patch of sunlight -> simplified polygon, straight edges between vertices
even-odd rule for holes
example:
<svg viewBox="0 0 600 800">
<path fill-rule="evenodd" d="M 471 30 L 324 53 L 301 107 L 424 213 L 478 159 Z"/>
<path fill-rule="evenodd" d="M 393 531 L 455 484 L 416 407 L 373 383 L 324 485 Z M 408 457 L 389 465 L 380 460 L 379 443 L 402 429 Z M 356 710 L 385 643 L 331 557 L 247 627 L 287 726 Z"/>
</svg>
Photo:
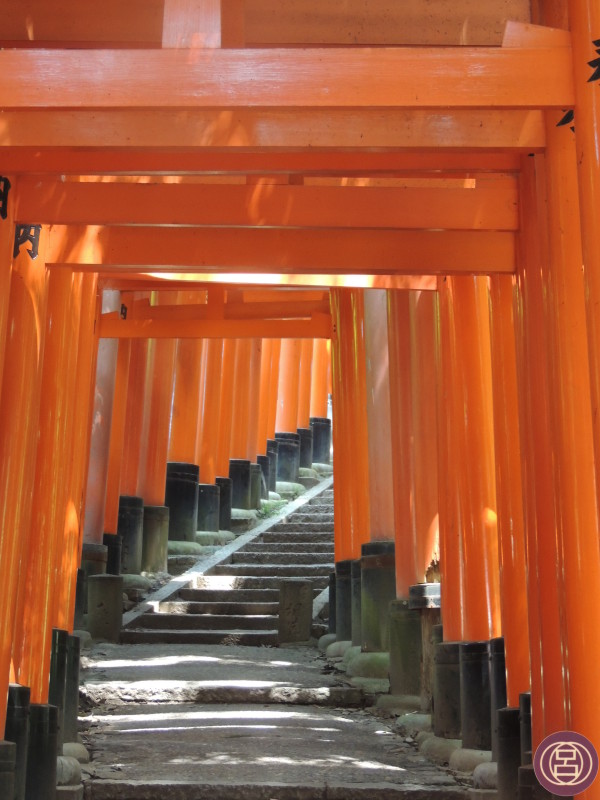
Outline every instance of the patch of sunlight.
<svg viewBox="0 0 600 800">
<path fill-rule="evenodd" d="M 146 735 L 149 734 L 200 730 L 199 731 L 234 729 L 251 730 L 273 730 L 277 729 L 277 725 L 242 725 L 244 726 L 234 725 L 225 726 L 217 725 L 212 725 L 178 726 L 175 725 L 171 726 L 129 728 L 116 732 L 127 735 L 139 733 Z"/>
<path fill-rule="evenodd" d="M 185 663 L 206 662 L 212 663 L 221 661 L 222 659 L 216 657 L 204 656 L 189 656 L 170 656 L 140 659 L 116 659 L 107 661 L 90 659 L 86 662 L 88 667 L 114 668 L 133 667 L 138 667 L 169 666 Z"/>
<path fill-rule="evenodd" d="M 342 762 L 350 764 L 355 767 L 372 770 L 382 770 L 402 772 L 407 771 L 403 768 L 372 761 L 363 761 L 355 760 L 351 757 L 333 756 L 324 758 L 310 759 L 296 759 L 286 756 L 275 757 L 271 756 L 257 758 L 257 763 L 270 764 L 276 764 L 292 766 L 301 764 L 307 766 L 328 766 Z"/>
<path fill-rule="evenodd" d="M 405 772 L 407 769 L 395 766 L 378 762 L 364 761 L 355 761 L 353 765 L 365 769 L 374 769 L 401 772 Z"/>
<path fill-rule="evenodd" d="M 248 710 L 212 711 L 179 711 L 161 712 L 150 714 L 143 713 L 144 720 L 155 722 L 166 720 L 184 719 L 189 720 L 275 720 L 279 721 L 292 720 L 320 721 L 319 716 L 311 713 L 304 713 L 297 711 L 276 711 L 257 709 Z M 94 719 L 100 721 L 114 722 L 139 721 L 140 714 L 108 714 L 106 715 L 94 715 Z M 354 724 L 352 720 L 339 716 L 330 719 L 336 723 Z"/>
</svg>

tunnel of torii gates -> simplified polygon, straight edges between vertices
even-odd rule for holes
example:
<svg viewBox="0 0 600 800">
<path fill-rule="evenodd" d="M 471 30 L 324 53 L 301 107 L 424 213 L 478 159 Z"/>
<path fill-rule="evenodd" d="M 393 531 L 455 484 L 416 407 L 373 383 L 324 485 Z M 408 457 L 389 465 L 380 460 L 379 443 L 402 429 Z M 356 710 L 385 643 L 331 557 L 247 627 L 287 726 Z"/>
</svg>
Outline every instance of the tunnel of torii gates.
<svg viewBox="0 0 600 800">
<path fill-rule="evenodd" d="M 83 541 L 96 542 L 116 527 L 118 494 L 139 494 L 147 504 L 164 504 L 166 460 L 197 462 L 203 483 L 227 473 L 228 458 L 257 458 L 276 428 L 291 431 L 326 412 L 331 351 L 336 561 L 359 557 L 363 542 L 395 538 L 397 596 L 424 578 L 439 536 L 443 632 L 449 642 L 505 638 L 509 706 L 531 687 L 534 747 L 549 732 L 571 728 L 600 745 L 598 484 L 600 449 L 600 89 L 598 82 L 600 7 L 597 0 L 481 2 L 473 12 L 465 2 L 443 3 L 436 23 L 413 1 L 394 9 L 374 1 L 372 18 L 358 20 L 358 3 L 345 3 L 338 24 L 311 0 L 275 5 L 264 0 L 159 0 L 62 4 L 58 17 L 51 2 L 4 0 L 0 25 L 0 390 L 0 683 L 0 730 L 4 724 L 9 679 L 31 687 L 33 703 L 47 701 L 51 629 L 72 630 L 76 576 Z M 599 781 L 585 795 L 600 797 Z"/>
</svg>

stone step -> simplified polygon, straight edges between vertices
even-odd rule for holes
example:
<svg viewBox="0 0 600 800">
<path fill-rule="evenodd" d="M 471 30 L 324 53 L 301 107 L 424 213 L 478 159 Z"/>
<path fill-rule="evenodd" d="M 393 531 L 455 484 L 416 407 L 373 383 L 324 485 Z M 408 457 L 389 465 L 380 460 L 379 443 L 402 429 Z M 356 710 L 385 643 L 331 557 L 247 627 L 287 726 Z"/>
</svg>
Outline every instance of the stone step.
<svg viewBox="0 0 600 800">
<path fill-rule="evenodd" d="M 270 543 L 309 544 L 331 544 L 333 541 L 333 533 L 329 532 L 319 533 L 304 533 L 282 532 L 265 532 L 262 536 L 262 541 Z"/>
<path fill-rule="evenodd" d="M 230 630 L 254 630 L 271 631 L 278 628 L 278 617 L 274 615 L 239 615 L 215 614 L 184 614 L 162 613 L 146 613 L 136 619 L 134 624 L 136 628 L 143 628 L 157 630 L 215 630 L 219 631 Z"/>
<path fill-rule="evenodd" d="M 249 564 L 279 565 L 298 564 L 329 565 L 331 570 L 334 567 L 332 553 L 310 553 L 264 550 L 261 552 L 237 552 L 232 555 L 232 564 L 244 563 Z"/>
<path fill-rule="evenodd" d="M 278 603 L 279 599 L 279 588 L 262 588 L 258 587 L 254 588 L 250 587 L 246 589 L 226 589 L 188 588 L 180 590 L 178 594 L 179 600 L 194 603 L 202 603 L 206 602 L 215 603 L 225 602 L 232 603 Z"/>
<path fill-rule="evenodd" d="M 321 522 L 311 522 L 301 523 L 281 522 L 274 525 L 270 528 L 270 531 L 277 532 L 291 532 L 295 534 L 310 533 L 330 533 L 332 536 L 334 530 L 333 523 L 322 524 Z"/>
<path fill-rule="evenodd" d="M 331 571 L 331 565 L 318 565 L 296 564 L 278 565 L 237 563 L 235 564 L 226 564 L 213 567 L 211 571 L 212 575 L 244 576 L 267 577 L 275 580 L 280 579 L 299 577 L 324 577 L 328 578 Z"/>
<path fill-rule="evenodd" d="M 162 630 L 139 628 L 129 628 L 121 631 L 120 639 L 122 644 L 154 644 L 158 643 L 177 644 L 227 644 L 247 646 L 271 646 L 276 647 L 278 643 L 278 630 L 265 631 L 237 630 Z"/>
<path fill-rule="evenodd" d="M 184 780 L 169 781 L 167 788 L 164 781 L 115 779 L 110 778 L 88 783 L 89 794 L 85 797 L 89 800 L 162 800 L 171 796 L 180 800 L 232 800 L 242 798 L 246 800 L 268 800 L 273 797 L 279 800 L 470 800 L 468 788 L 442 785 L 392 784 L 382 782 L 344 783 L 337 780 L 328 780 L 326 788 L 309 781 L 289 783 L 271 780 L 265 783 L 244 781 L 204 782 Z"/>
<path fill-rule="evenodd" d="M 274 549 L 273 545 L 277 545 L 277 552 L 296 553 L 326 553 L 334 555 L 334 546 L 333 542 L 327 543 L 290 543 L 283 541 L 280 548 L 279 543 L 259 542 L 248 543 L 236 552 L 241 553 L 257 553 Z"/>
<path fill-rule="evenodd" d="M 227 583 L 235 585 L 231 587 L 236 591 L 236 595 L 229 593 L 230 599 L 240 599 L 237 595 L 237 589 L 263 590 L 262 597 L 258 598 L 267 601 L 273 601 L 274 597 L 279 598 L 279 590 L 282 579 L 289 578 L 287 575 L 273 577 L 257 575 L 238 575 L 236 576 L 230 575 L 220 575 L 198 576 L 195 580 L 195 586 L 199 589 L 215 589 L 218 591 L 227 590 Z M 325 578 L 313 578 L 316 590 L 321 583 L 325 584 Z M 221 579 L 222 583 L 214 583 L 208 579 Z M 188 597 L 185 598 L 180 594 L 181 599 L 192 599 Z M 275 591 L 272 597 L 269 591 Z M 233 565 L 228 565 L 231 570 Z"/>
<path fill-rule="evenodd" d="M 328 510 L 325 512 L 320 512 L 316 510 L 309 513 L 303 510 L 294 513 L 287 517 L 285 521 L 289 523 L 302 523 L 321 522 L 331 526 L 334 522 L 334 514 Z M 312 507 L 315 509 L 319 509 L 321 507 Z"/>
<path fill-rule="evenodd" d="M 239 615 L 259 615 L 263 614 L 274 615 L 278 614 L 279 602 L 257 602 L 231 601 L 225 598 L 206 601 L 165 601 L 158 604 L 158 612 L 173 614 L 216 614 Z"/>
</svg>

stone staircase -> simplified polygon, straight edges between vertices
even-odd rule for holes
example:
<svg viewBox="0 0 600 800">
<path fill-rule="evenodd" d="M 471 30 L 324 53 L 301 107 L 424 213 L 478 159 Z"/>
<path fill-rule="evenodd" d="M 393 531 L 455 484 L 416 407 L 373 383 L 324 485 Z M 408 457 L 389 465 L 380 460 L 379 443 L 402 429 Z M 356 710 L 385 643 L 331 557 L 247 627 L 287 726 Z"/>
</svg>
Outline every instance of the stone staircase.
<svg viewBox="0 0 600 800">
<path fill-rule="evenodd" d="M 156 610 L 142 614 L 120 634 L 122 643 L 222 644 L 278 646 L 279 587 L 282 580 L 299 577 L 312 580 L 315 596 L 327 587 L 330 573 L 334 567 L 333 518 L 333 489 L 326 489 L 284 520 L 276 523 L 252 542 L 244 545 L 232 554 L 230 563 L 222 563 L 211 568 L 208 573 L 195 578 L 192 586 L 180 589 L 176 597 L 159 603 Z"/>
</svg>

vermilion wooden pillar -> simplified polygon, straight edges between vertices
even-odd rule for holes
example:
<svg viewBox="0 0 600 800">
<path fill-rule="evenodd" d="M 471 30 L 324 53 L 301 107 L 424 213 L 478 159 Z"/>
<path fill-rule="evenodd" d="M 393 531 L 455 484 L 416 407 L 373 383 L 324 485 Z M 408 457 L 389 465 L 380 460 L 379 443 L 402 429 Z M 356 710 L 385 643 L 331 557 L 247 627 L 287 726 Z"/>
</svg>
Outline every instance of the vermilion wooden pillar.
<svg viewBox="0 0 600 800">
<path fill-rule="evenodd" d="M 464 593 L 464 625 L 463 634 L 466 640 L 485 640 L 500 635 L 499 578 L 494 453 L 491 360 L 487 283 L 485 278 L 449 277 L 454 306 L 454 317 L 461 412 L 455 419 L 464 459 L 458 474 L 461 519 Z"/>
<path fill-rule="evenodd" d="M 205 375 L 201 400 L 200 468 L 200 480 L 204 483 L 214 483 L 216 475 L 218 432 L 219 427 L 221 374 L 223 355 L 223 339 L 208 339 L 205 344 Z"/>
<path fill-rule="evenodd" d="M 89 455 L 94 395 L 94 380 L 96 369 L 97 342 L 94 323 L 98 308 L 97 273 L 82 275 L 82 289 L 76 372 L 77 379 L 72 420 L 73 447 L 72 451 L 69 492 L 66 509 L 65 529 L 71 528 L 71 535 L 76 535 L 76 545 L 66 566 L 67 577 L 59 588 L 58 617 L 57 626 L 72 632 L 74 619 L 77 570 L 80 564 L 83 540 L 83 519 L 85 510 L 84 503 Z"/>
<path fill-rule="evenodd" d="M 42 228 L 38 257 L 33 261 L 27 253 L 29 246 L 22 247 L 15 261 L 10 286 L 10 297 L 7 320 L 7 334 L 4 358 L 4 377 L 0 402 L 0 548 L 0 579 L 3 590 L 3 606 L 0 618 L 0 731 L 4 733 L 6 705 L 18 588 L 22 570 L 28 563 L 32 555 L 30 538 L 32 509 L 31 500 L 35 479 L 36 450 L 44 341 L 47 282 L 47 273 L 43 257 L 45 232 Z"/>
<path fill-rule="evenodd" d="M 281 346 L 276 421 L 276 431 L 296 432 L 297 428 L 299 389 L 299 377 L 302 341 L 298 339 L 284 339 Z"/>
<path fill-rule="evenodd" d="M 268 416 L 267 431 L 267 439 L 273 439 L 276 431 L 276 423 L 278 400 L 279 376 L 282 339 L 274 339 L 272 342 L 271 365 L 271 372 L 269 384 Z"/>
<path fill-rule="evenodd" d="M 143 497 L 146 505 L 163 506 L 165 498 L 166 468 L 169 440 L 169 429 L 175 370 L 176 340 L 166 339 L 159 339 L 152 342 L 153 357 L 149 396 L 150 404 L 145 406 L 145 411 L 149 416 L 149 422 L 145 427 L 147 431 L 147 439 L 144 458 L 141 463 L 137 489 L 137 494 Z M 170 293 L 158 293 L 156 299 L 157 304 L 172 302 Z"/>
<path fill-rule="evenodd" d="M 413 450 L 411 430 L 412 404 L 410 385 L 410 309 L 409 292 L 390 290 L 387 294 L 387 315 L 389 354 L 390 414 L 390 438 L 392 454 L 396 571 L 396 593 L 399 598 L 408 599 L 409 587 L 418 581 L 415 559 L 415 550 L 414 487 Z"/>
<path fill-rule="evenodd" d="M 144 423 L 144 406 L 146 390 L 146 375 L 149 356 L 153 355 L 149 349 L 149 339 L 134 339 L 131 343 L 131 347 L 126 404 L 123 452 L 119 493 L 125 495 L 136 495 L 142 448 L 142 435 Z"/>
<path fill-rule="evenodd" d="M 600 195 L 600 102 L 598 74 L 589 62 L 599 58 L 598 47 L 593 41 L 600 39 L 600 8 L 595 0 L 567 0 L 572 45 L 575 95 L 575 131 L 583 257 L 587 305 L 587 319 L 591 368 L 591 383 L 596 463 L 600 464 L 600 273 L 600 227 L 598 223 L 598 199 Z M 596 469 L 597 494 L 600 498 L 600 469 Z M 552 20 L 545 24 L 557 24 Z"/>
<path fill-rule="evenodd" d="M 328 378 L 330 357 L 328 345 L 330 341 L 322 339 L 315 339 L 314 344 L 312 368 L 310 409 L 310 416 L 327 418 L 328 407 Z"/>
<path fill-rule="evenodd" d="M 334 472 L 336 476 L 336 491 L 334 495 L 335 543 L 335 560 L 360 557 L 362 543 L 370 541 L 369 526 L 370 517 L 369 502 L 368 454 L 365 385 L 364 310 L 362 291 L 353 289 L 336 289 L 331 292 L 332 315 L 338 336 L 332 341 L 332 366 L 334 394 L 338 399 L 334 401 Z"/>
<path fill-rule="evenodd" d="M 424 581 L 428 567 L 439 549 L 438 488 L 437 394 L 438 390 L 435 355 L 435 316 L 437 309 L 437 297 L 435 292 L 410 292 L 410 319 L 411 375 L 410 390 L 412 394 L 411 410 L 412 420 L 414 487 L 415 560 L 418 582 Z"/>
<path fill-rule="evenodd" d="M 459 399 L 455 379 L 458 372 L 456 342 L 454 336 L 454 307 L 453 298 L 447 278 L 439 278 L 438 282 L 439 310 L 436 355 L 438 382 L 438 471 L 441 596 L 444 640 L 449 641 L 460 641 L 464 639 L 464 593 L 461 521 L 459 502 L 458 473 L 464 462 L 456 419 L 460 413 Z"/>
<path fill-rule="evenodd" d="M 0 395 L 2 388 L 2 382 L 5 344 L 6 340 L 6 328 L 9 310 L 10 292 L 11 266 L 14 238 L 14 197 L 16 190 L 16 180 L 14 176 L 9 178 L 5 176 L 0 178 L 0 190 L 3 194 L 3 203 L 6 213 L 6 219 L 0 219 Z"/>
<path fill-rule="evenodd" d="M 84 541 L 89 542 L 101 543 L 104 529 L 104 516 L 107 486 L 112 412 L 118 347 L 118 340 L 100 339 L 97 345 L 95 365 L 91 431 L 85 489 Z M 116 312 L 121 306 L 120 291 L 104 290 L 98 305 L 98 313 Z"/>
<path fill-rule="evenodd" d="M 229 461 L 231 453 L 231 437 L 233 410 L 235 367 L 236 355 L 236 340 L 227 338 L 224 342 L 220 395 L 220 405 L 218 423 L 217 476 L 229 476 Z"/>
<path fill-rule="evenodd" d="M 500 570 L 502 629 L 505 642 L 505 656 L 508 706 L 517 707 L 519 703 L 519 693 L 529 691 L 530 685 L 529 637 L 527 595 L 527 573 L 521 471 L 521 456 L 515 334 L 513 318 L 513 277 L 496 275 L 490 278 L 491 300 L 491 334 L 493 369 L 494 417 Z"/>
<path fill-rule="evenodd" d="M 269 416 L 270 383 L 272 371 L 273 339 L 262 339 L 262 346 L 260 380 L 258 416 L 257 445 L 257 453 L 262 454 L 266 453 L 266 444 L 268 436 Z"/>
<path fill-rule="evenodd" d="M 368 290 L 364 296 L 365 318 L 366 389 L 368 436 L 370 514 L 370 539 L 394 539 L 393 469 L 392 464 L 392 450 L 390 438 L 390 391 L 387 316 L 386 310 L 387 299 L 385 290 Z"/>
<path fill-rule="evenodd" d="M 310 409 L 311 389 L 313 350 L 313 339 L 303 339 L 301 345 L 301 351 L 299 381 L 298 411 L 297 422 L 297 427 L 309 428 L 310 424 Z"/>
<path fill-rule="evenodd" d="M 236 344 L 236 351 L 234 373 L 234 382 L 231 424 L 231 441 L 230 458 L 247 459 L 248 435 L 250 420 L 250 411 L 249 407 L 251 372 L 252 339 L 237 339 Z"/>
<path fill-rule="evenodd" d="M 112 414 L 110 434 L 110 439 L 103 532 L 117 534 L 117 529 L 121 474 L 125 433 L 127 401 L 127 391 L 129 383 L 129 369 L 132 339 L 119 339 L 114 390 L 112 401 Z"/>
<path fill-rule="evenodd" d="M 258 452 L 259 403 L 260 397 L 261 369 L 262 355 L 262 340 L 258 338 L 250 339 L 250 357 L 249 372 L 250 376 L 248 400 L 248 427 L 246 451 L 246 458 L 255 463 Z"/>
<path fill-rule="evenodd" d="M 57 599 L 58 588 L 69 576 L 66 567 L 77 545 L 71 525 L 64 526 L 67 516 L 69 473 L 72 463 L 73 429 L 73 406 L 76 388 L 76 373 L 81 295 L 81 277 L 65 269 L 52 272 L 49 281 L 38 437 L 31 523 L 35 538 L 35 547 L 22 574 L 23 598 L 22 613 L 17 625 L 18 636 L 14 650 L 17 681 L 30 686 L 32 702 L 39 703 L 47 702 L 52 629 L 59 617 Z M 87 406 L 87 398 L 84 391 L 80 400 Z"/>
<path fill-rule="evenodd" d="M 200 404 L 200 387 L 202 339 L 179 339 L 177 343 L 175 366 L 175 374 L 171 415 L 168 460 L 195 463 L 196 451 L 196 442 Z M 206 292 L 179 292 L 178 303 L 189 304 L 206 302 Z"/>
<path fill-rule="evenodd" d="M 553 425 L 551 407 L 552 382 L 547 345 L 548 336 L 547 285 L 544 277 L 548 261 L 547 222 L 544 191 L 541 197 L 537 194 L 535 162 L 543 157 L 522 159 L 520 182 L 520 231 L 518 239 L 517 310 L 515 329 L 517 336 L 517 366 L 520 387 L 520 426 L 523 455 L 522 467 L 527 559 L 528 600 L 531 672 L 533 741 L 535 747 L 547 733 L 566 727 L 565 704 L 566 695 L 564 657 L 560 616 L 559 582 L 557 560 L 559 523 L 554 481 L 554 446 L 551 433 Z M 553 698 L 547 706 L 544 698 Z"/>
<path fill-rule="evenodd" d="M 571 728 L 587 736 L 591 741 L 600 742 L 600 722 L 591 709 L 600 707 L 600 686 L 592 666 L 600 657 L 600 644 L 596 636 L 597 614 L 590 610 L 600 605 L 600 549 L 593 438 L 593 417 L 585 320 L 585 287 L 581 268 L 582 259 L 576 153 L 571 133 L 548 123 L 546 133 L 547 140 L 546 163 L 549 233 L 550 317 L 554 333 L 549 342 L 555 347 L 556 389 L 555 455 L 557 467 L 557 490 L 563 546 L 558 552 L 562 607 L 566 640 L 566 663 L 569 676 L 568 691 Z M 585 793 L 590 798 L 600 798 L 600 786 Z M 586 586 L 586 602 L 582 603 L 581 588 Z"/>
</svg>

